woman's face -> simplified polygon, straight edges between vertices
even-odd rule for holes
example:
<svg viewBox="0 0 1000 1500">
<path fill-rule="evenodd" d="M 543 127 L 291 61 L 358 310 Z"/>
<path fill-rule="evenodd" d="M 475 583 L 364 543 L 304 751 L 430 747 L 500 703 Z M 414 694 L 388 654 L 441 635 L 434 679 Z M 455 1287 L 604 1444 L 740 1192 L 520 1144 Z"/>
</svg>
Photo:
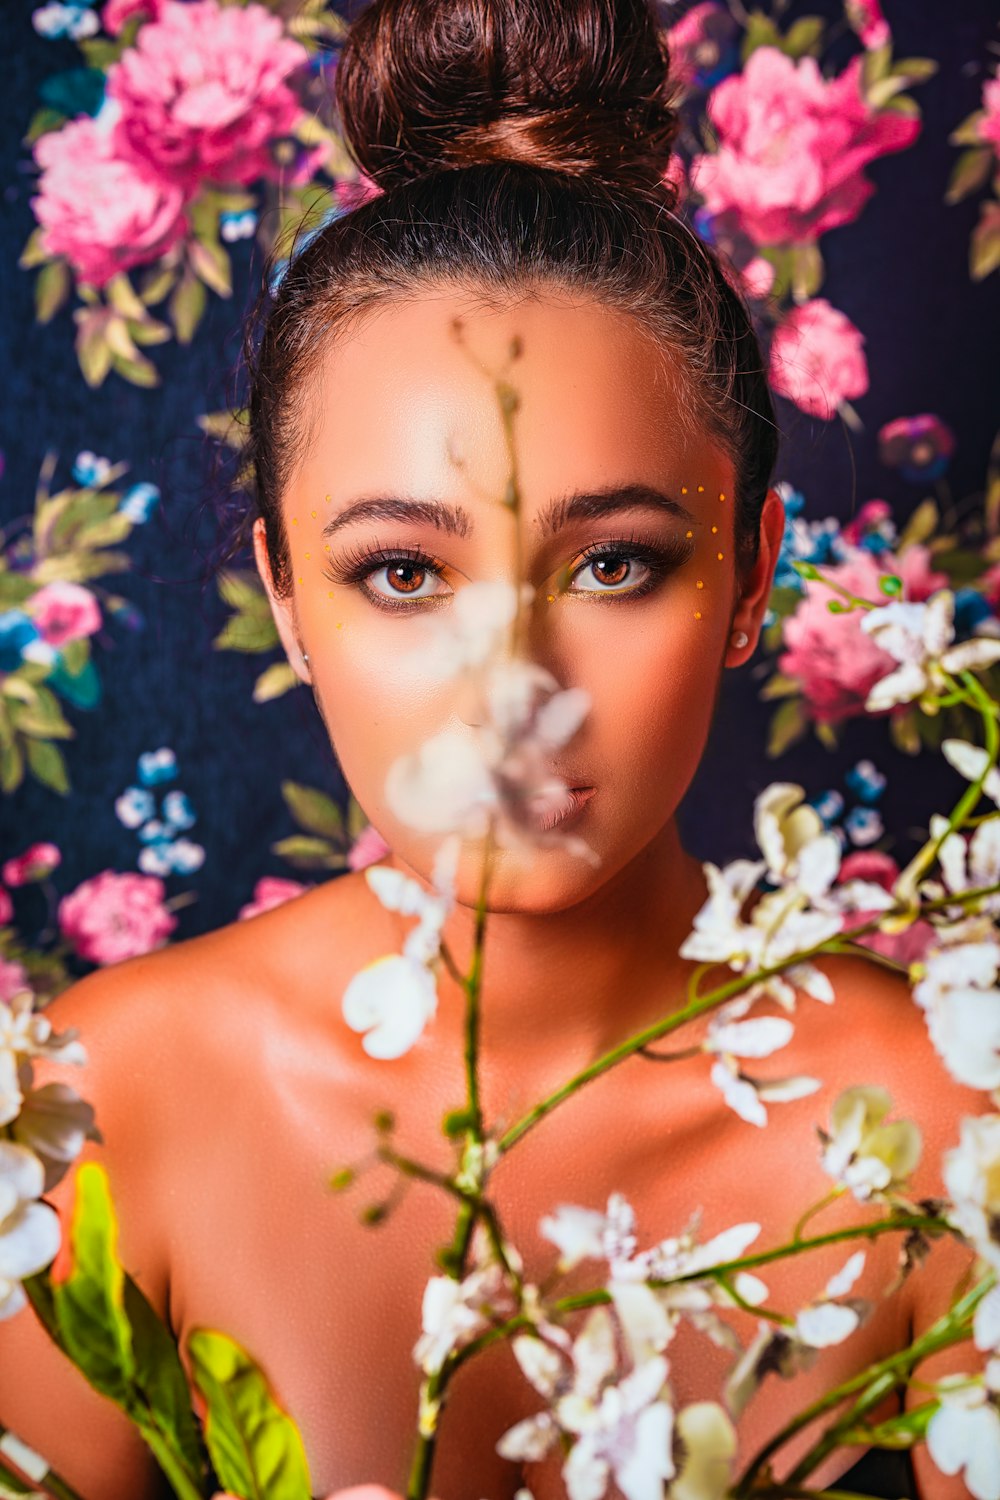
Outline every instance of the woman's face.
<svg viewBox="0 0 1000 1500">
<path fill-rule="evenodd" d="M 575 905 L 631 865 L 668 828 L 704 749 L 722 667 L 743 661 L 754 647 L 781 532 L 780 500 L 769 495 L 759 563 L 736 597 L 732 463 L 682 415 L 684 398 L 670 363 L 626 318 L 591 301 L 547 298 L 486 310 L 464 294 L 440 291 L 381 309 L 327 355 L 310 394 L 307 448 L 282 500 L 294 579 L 291 596 L 271 601 L 293 666 L 311 682 L 341 768 L 357 799 L 400 861 L 428 879 L 440 837 L 417 833 L 393 817 L 384 793 L 392 763 L 446 728 L 473 737 L 482 712 L 475 684 L 423 670 L 421 646 L 465 583 L 481 580 L 516 582 L 515 518 L 503 502 L 511 464 L 492 376 L 504 373 L 520 397 L 513 428 L 521 496 L 521 572 L 542 596 L 532 617 L 530 653 L 566 687 L 583 687 L 592 698 L 590 716 L 550 765 L 570 786 L 596 789 L 569 827 L 601 857 L 599 867 L 558 848 L 509 848 L 498 854 L 489 902 L 492 910 L 553 911 Z M 475 905 L 480 844 L 467 845 L 457 880 L 460 901 Z M 269 583 L 260 521 L 254 534 L 259 565 Z M 736 628 L 751 637 L 741 650 L 730 643 Z M 363 515 L 348 515 L 362 502 L 374 502 Z"/>
</svg>

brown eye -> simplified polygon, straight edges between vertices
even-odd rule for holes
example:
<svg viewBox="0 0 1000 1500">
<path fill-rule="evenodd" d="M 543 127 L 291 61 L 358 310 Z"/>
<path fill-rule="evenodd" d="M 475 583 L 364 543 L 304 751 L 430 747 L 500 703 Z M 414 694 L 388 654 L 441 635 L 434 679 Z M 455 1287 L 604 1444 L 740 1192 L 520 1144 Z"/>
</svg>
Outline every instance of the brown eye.
<svg viewBox="0 0 1000 1500">
<path fill-rule="evenodd" d="M 364 578 L 362 586 L 375 603 L 381 601 L 388 603 L 406 599 L 426 600 L 448 594 L 449 590 L 434 567 L 420 560 L 400 556 L 392 558 L 380 567 L 370 570 Z"/>
<path fill-rule="evenodd" d="M 651 574 L 650 567 L 629 553 L 608 551 L 592 558 L 581 567 L 574 577 L 572 592 L 607 593 L 628 592 L 644 583 Z"/>
</svg>

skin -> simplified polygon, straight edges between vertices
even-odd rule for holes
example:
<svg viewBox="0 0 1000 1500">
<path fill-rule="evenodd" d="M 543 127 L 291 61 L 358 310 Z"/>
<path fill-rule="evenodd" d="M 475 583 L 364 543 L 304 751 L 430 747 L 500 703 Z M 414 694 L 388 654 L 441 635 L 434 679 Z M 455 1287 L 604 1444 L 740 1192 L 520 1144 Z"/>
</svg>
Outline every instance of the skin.
<svg viewBox="0 0 1000 1500">
<path fill-rule="evenodd" d="M 588 689 L 593 711 L 554 766 L 572 784 L 597 788 L 572 828 L 601 856 L 597 867 L 560 849 L 503 849 L 497 859 L 486 945 L 482 1043 L 482 1104 L 489 1123 L 509 1123 L 583 1065 L 681 1000 L 691 969 L 676 952 L 706 894 L 700 866 L 681 848 L 673 816 L 702 754 L 721 671 L 742 665 L 756 646 L 780 541 L 783 509 L 773 494 L 763 510 L 759 559 L 738 577 L 732 542 L 733 467 L 703 434 L 677 419 L 683 396 L 676 369 L 628 320 L 591 302 L 549 296 L 489 310 L 442 288 L 381 311 L 323 359 L 312 390 L 308 441 L 283 501 L 293 561 L 291 594 L 276 594 L 259 530 L 256 555 L 290 662 L 311 687 L 349 785 L 394 852 L 386 862 L 427 885 L 438 841 L 399 824 L 384 800 L 391 762 L 445 727 L 472 733 L 483 709 L 468 682 L 432 680 L 421 664 L 428 620 L 466 580 L 516 579 L 512 515 L 498 504 L 509 461 L 491 382 L 517 334 L 524 351 L 509 372 L 522 397 L 516 432 L 522 494 L 523 569 L 542 599 L 531 620 L 530 652 L 565 685 Z M 464 1098 L 461 991 L 444 973 L 436 1018 L 412 1052 L 391 1064 L 370 1059 L 339 1016 L 339 996 L 361 966 L 400 947 L 409 923 L 383 909 L 360 874 L 338 878 L 280 909 L 89 977 L 55 1003 L 54 1024 L 80 1026 L 92 1059 L 72 1080 L 97 1106 L 106 1162 L 122 1220 L 122 1257 L 182 1340 L 195 1326 L 220 1326 L 251 1349 L 303 1429 L 316 1494 L 367 1480 L 404 1488 L 419 1384 L 411 1356 L 433 1249 L 451 1236 L 453 1205 L 431 1188 L 412 1187 L 378 1231 L 359 1224 L 356 1211 L 392 1190 L 392 1173 L 378 1165 L 344 1198 L 324 1190 L 332 1169 L 371 1153 L 373 1111 L 391 1106 L 401 1150 L 444 1171 L 453 1164 L 438 1122 Z M 882 1082 L 926 1136 L 919 1191 L 941 1191 L 936 1162 L 980 1097 L 949 1083 L 905 986 L 875 966 L 842 959 L 826 965 L 839 997 L 832 1009 L 802 998 L 795 1040 L 760 1072 L 820 1076 L 822 1092 L 773 1110 L 766 1135 L 722 1107 L 703 1057 L 668 1065 L 632 1058 L 557 1111 L 500 1164 L 493 1180 L 499 1212 L 532 1280 L 545 1280 L 556 1258 L 537 1223 L 561 1201 L 601 1208 L 616 1189 L 635 1204 L 643 1245 L 682 1230 L 700 1204 L 705 1237 L 746 1219 L 762 1223 L 759 1248 L 784 1241 L 801 1211 L 830 1188 L 818 1165 L 814 1129 L 847 1084 Z M 0 1419 L 45 1453 L 88 1500 L 139 1500 L 157 1493 L 155 1476 L 127 1425 L 50 1350 L 29 1312 L 0 1325 Z M 522 1476 L 492 1452 L 501 1433 L 538 1406 L 507 1350 L 499 1348 L 461 1372 L 444 1415 L 433 1491 L 444 1500 L 509 1499 L 523 1480 L 539 1500 L 562 1496 L 557 1463 L 527 1465 Z M 740 1423 L 741 1452 L 748 1455 L 808 1400 L 904 1341 L 939 1312 L 969 1257 L 947 1244 L 892 1302 L 878 1302 L 895 1273 L 895 1244 L 874 1245 L 857 1292 L 878 1304 L 861 1331 L 792 1385 L 771 1377 Z M 421 547 L 443 565 L 422 591 L 444 602 L 387 614 L 357 586 L 329 581 L 348 546 Z M 600 599 L 551 587 L 565 566 L 581 590 L 607 581 L 578 563 L 588 545 L 637 535 L 658 548 L 694 543 L 645 596 Z M 652 487 L 684 503 L 693 518 L 625 508 L 542 539 L 539 518 L 554 499 L 627 485 Z M 323 526 L 357 500 L 386 494 L 464 506 L 472 523 L 465 537 L 445 534 L 427 522 L 370 520 L 323 539 Z M 685 1328 L 668 1352 L 678 1402 L 717 1396 L 728 1358 Z M 816 1295 L 849 1254 L 840 1247 L 770 1273 L 770 1305 L 794 1309 Z M 466 845 L 445 940 L 463 968 L 471 957 L 480 850 Z M 926 1495 L 953 1500 L 964 1488 L 924 1467 Z M 821 1226 L 863 1222 L 872 1212 L 841 1200 Z M 827 1485 L 858 1456 L 839 1452 L 812 1482 Z M 757 1320 L 734 1312 L 732 1324 L 746 1342 Z M 389 576 L 373 564 L 367 583 L 389 594 Z M 52 1197 L 65 1214 L 71 1178 Z"/>
</svg>

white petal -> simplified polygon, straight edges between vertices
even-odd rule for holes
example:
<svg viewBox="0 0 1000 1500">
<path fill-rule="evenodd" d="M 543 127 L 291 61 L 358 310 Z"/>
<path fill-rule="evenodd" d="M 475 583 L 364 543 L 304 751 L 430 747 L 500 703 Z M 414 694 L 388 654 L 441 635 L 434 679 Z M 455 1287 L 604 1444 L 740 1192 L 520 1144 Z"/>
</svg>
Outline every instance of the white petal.
<svg viewBox="0 0 1000 1500">
<path fill-rule="evenodd" d="M 603 1236 L 606 1225 L 606 1216 L 596 1211 L 572 1205 L 560 1205 L 554 1214 L 543 1217 L 539 1225 L 539 1233 L 558 1247 L 560 1254 L 560 1263 L 564 1269 L 569 1269 L 585 1258 L 602 1258 L 604 1254 Z"/>
<path fill-rule="evenodd" d="M 623 1460 L 615 1464 L 615 1480 L 625 1500 L 662 1500 L 664 1480 L 673 1477 L 672 1443 L 673 1411 L 665 1403 L 657 1402 L 644 1410 L 637 1421 L 633 1451 Z"/>
<path fill-rule="evenodd" d="M 842 1269 L 831 1278 L 826 1287 L 825 1296 L 832 1298 L 844 1296 L 849 1292 L 863 1271 L 866 1260 L 866 1254 L 865 1250 L 859 1250 L 850 1256 Z"/>
<path fill-rule="evenodd" d="M 929 684 L 924 668 L 915 663 L 906 663 L 875 683 L 869 692 L 865 705 L 866 711 L 870 713 L 880 712 L 899 704 L 909 702 L 921 695 Z"/>
<path fill-rule="evenodd" d="M 794 1075 L 781 1079 L 757 1081 L 756 1088 L 759 1098 L 765 1103 L 777 1103 L 792 1102 L 815 1093 L 822 1087 L 822 1080 L 805 1075 Z"/>
<path fill-rule="evenodd" d="M 546 1397 L 551 1396 L 566 1368 L 566 1362 L 557 1351 L 540 1338 L 524 1335 L 513 1339 L 513 1351 L 523 1373 L 536 1390 Z"/>
<path fill-rule="evenodd" d="M 854 1309 L 830 1302 L 821 1302 L 801 1310 L 796 1320 L 796 1333 L 803 1342 L 815 1348 L 822 1348 L 840 1343 L 856 1330 L 860 1320 L 858 1314 Z"/>
<path fill-rule="evenodd" d="M 6 1218 L 0 1226 L 0 1279 L 19 1280 L 40 1270 L 51 1262 L 58 1251 L 61 1239 L 59 1220 L 53 1209 L 39 1202 L 28 1202 Z"/>
<path fill-rule="evenodd" d="M 794 1034 L 794 1025 L 782 1017 L 760 1017 L 744 1021 L 713 1027 L 705 1045 L 707 1050 L 743 1057 L 762 1058 L 787 1045 Z"/>
<path fill-rule="evenodd" d="M 497 804 L 496 788 L 480 747 L 467 732 L 444 731 L 421 744 L 417 751 L 394 762 L 386 776 L 385 795 L 391 811 L 404 823 L 418 832 L 437 833 L 466 832 L 472 837 L 486 830 L 487 812 Z"/>
<path fill-rule="evenodd" d="M 496 1451 L 502 1457 L 509 1460 L 535 1461 L 545 1458 L 558 1440 L 558 1429 L 549 1413 L 544 1412 L 523 1420 L 507 1431 L 496 1444 Z"/>
<path fill-rule="evenodd" d="M 1000 642 L 994 639 L 976 638 L 967 640 L 952 647 L 941 658 L 942 665 L 947 671 L 958 672 L 980 668 L 990 665 L 1000 660 Z"/>
<path fill-rule="evenodd" d="M 974 1318 L 974 1339 L 976 1347 L 983 1351 L 992 1351 L 1000 1347 L 1000 1286 L 995 1286 L 982 1300 L 976 1310 Z"/>
<path fill-rule="evenodd" d="M 427 968 L 401 955 L 388 955 L 367 966 L 352 978 L 343 995 L 342 1010 L 345 1021 L 354 1031 L 367 1033 L 361 1045 L 370 1056 L 383 1059 L 400 1057 L 416 1043 L 436 1009 L 437 997 L 434 976 Z"/>
<path fill-rule="evenodd" d="M 710 1076 L 713 1083 L 720 1089 L 727 1104 L 745 1121 L 762 1127 L 767 1125 L 767 1113 L 758 1096 L 757 1091 L 753 1084 L 734 1074 L 721 1060 L 713 1066 Z"/>
</svg>

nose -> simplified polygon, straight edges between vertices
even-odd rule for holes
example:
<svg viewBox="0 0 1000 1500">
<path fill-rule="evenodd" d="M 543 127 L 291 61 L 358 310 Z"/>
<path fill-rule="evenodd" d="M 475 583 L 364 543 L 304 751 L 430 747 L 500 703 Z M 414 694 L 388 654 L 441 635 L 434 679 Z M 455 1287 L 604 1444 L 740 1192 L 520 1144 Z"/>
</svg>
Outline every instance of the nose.
<svg viewBox="0 0 1000 1500">
<path fill-rule="evenodd" d="M 487 721 L 487 712 L 484 700 L 482 674 L 478 672 L 464 673 L 458 684 L 457 693 L 456 713 L 461 722 L 472 728 L 482 727 Z"/>
</svg>

